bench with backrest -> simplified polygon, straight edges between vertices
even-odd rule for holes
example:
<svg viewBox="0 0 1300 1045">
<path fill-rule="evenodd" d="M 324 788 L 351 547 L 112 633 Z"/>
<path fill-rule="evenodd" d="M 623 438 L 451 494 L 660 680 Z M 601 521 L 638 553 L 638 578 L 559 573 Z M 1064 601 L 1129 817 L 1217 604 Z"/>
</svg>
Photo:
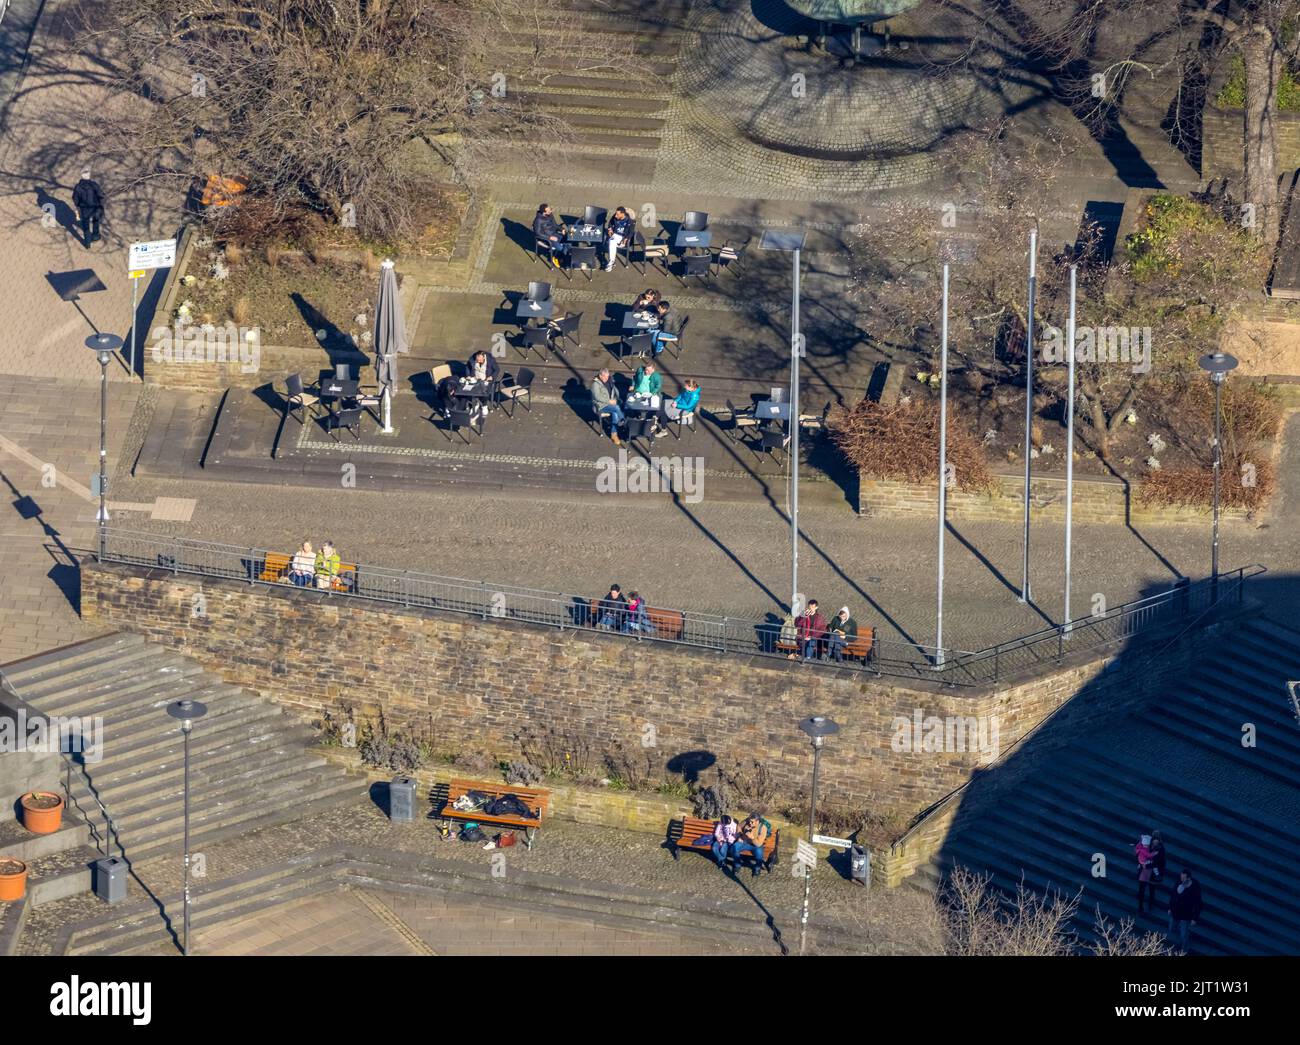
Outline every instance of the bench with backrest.
<svg viewBox="0 0 1300 1045">
<path fill-rule="evenodd" d="M 446 799 L 434 815 L 439 819 L 506 827 L 525 831 L 525 847 L 531 848 L 537 832 L 549 812 L 549 791 L 542 789 L 524 788 L 513 785 L 488 783 L 459 778 L 454 778 L 448 783 Z M 497 798 L 507 795 L 515 795 L 533 812 L 537 814 L 537 818 L 527 818 L 513 815 L 501 816 L 488 815 L 480 810 L 459 810 L 454 808 L 455 801 L 471 792 L 475 791 Z"/>
<path fill-rule="evenodd" d="M 669 822 L 667 838 L 674 860 L 679 859 L 679 850 L 686 849 L 704 853 L 711 857 L 712 835 L 717 821 L 686 816 Z M 773 830 L 763 846 L 763 862 L 770 867 L 776 864 L 779 844 L 779 831 Z M 732 816 L 738 825 L 744 821 L 744 816 L 738 817 Z"/>
<path fill-rule="evenodd" d="M 684 631 L 684 614 L 679 610 L 663 609 L 647 606 L 646 611 L 647 616 L 655 628 L 655 637 L 677 640 L 682 638 Z M 591 599 L 588 605 L 588 622 L 591 627 L 597 627 L 599 623 L 601 599 Z"/>
<path fill-rule="evenodd" d="M 861 660 L 864 664 L 869 661 L 874 645 L 874 627 L 859 628 L 857 636 L 846 644 L 843 651 L 845 658 L 852 658 Z M 795 641 L 784 641 L 778 635 L 775 644 L 776 651 L 783 654 L 796 653 L 802 655 L 799 643 Z M 824 636 L 822 642 L 826 641 Z"/>
<path fill-rule="evenodd" d="M 292 556 L 280 553 L 267 552 L 263 564 L 263 568 L 257 579 L 267 582 L 288 582 Z M 358 564 L 340 562 L 339 575 L 333 578 L 332 588 L 337 591 L 356 591 Z"/>
</svg>

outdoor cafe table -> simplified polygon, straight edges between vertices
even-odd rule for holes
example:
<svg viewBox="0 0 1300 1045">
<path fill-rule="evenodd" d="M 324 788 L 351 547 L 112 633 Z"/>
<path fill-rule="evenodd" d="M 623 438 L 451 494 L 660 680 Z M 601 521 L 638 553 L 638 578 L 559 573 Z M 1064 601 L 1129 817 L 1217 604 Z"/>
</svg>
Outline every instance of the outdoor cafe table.
<svg viewBox="0 0 1300 1045">
<path fill-rule="evenodd" d="M 583 243 L 598 244 L 604 241 L 604 229 L 600 226 L 569 225 L 566 230 L 566 240 L 570 243 Z"/>
<path fill-rule="evenodd" d="M 492 392 L 492 381 L 482 380 L 468 376 L 460 376 L 453 379 L 452 388 L 452 397 L 459 399 L 489 399 Z"/>
<path fill-rule="evenodd" d="M 548 320 L 552 318 L 554 305 L 553 300 L 549 298 L 544 301 L 532 301 L 525 295 L 518 303 L 515 315 L 517 320 L 526 321 L 531 319 Z"/>
<path fill-rule="evenodd" d="M 623 331 L 642 331 L 658 329 L 659 321 L 655 315 L 641 312 L 634 312 L 630 310 L 624 314 L 622 327 Z"/>
<path fill-rule="evenodd" d="M 786 402 L 774 402 L 770 400 L 764 400 L 756 403 L 754 407 L 754 416 L 761 421 L 788 421 L 790 417 L 790 404 Z"/>
<path fill-rule="evenodd" d="M 657 415 L 660 409 L 661 399 L 660 395 L 644 396 L 638 396 L 634 394 L 629 394 L 624 405 L 625 413 L 643 416 Z"/>
<path fill-rule="evenodd" d="M 711 244 L 711 230 L 707 229 L 694 231 L 679 229 L 674 240 L 674 247 L 679 249 L 698 248 L 708 248 Z"/>
</svg>

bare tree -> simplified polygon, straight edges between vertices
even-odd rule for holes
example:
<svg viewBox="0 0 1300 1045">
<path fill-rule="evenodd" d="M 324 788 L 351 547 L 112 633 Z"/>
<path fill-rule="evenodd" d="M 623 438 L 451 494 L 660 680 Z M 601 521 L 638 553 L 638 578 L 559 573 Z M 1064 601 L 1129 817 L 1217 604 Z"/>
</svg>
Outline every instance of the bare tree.
<svg viewBox="0 0 1300 1045">
<path fill-rule="evenodd" d="M 81 47 L 104 54 L 115 93 L 141 102 L 101 116 L 94 126 L 104 145 L 132 158 L 139 179 L 164 177 L 188 180 L 212 173 L 247 178 L 253 191 L 273 199 L 278 207 L 299 199 L 333 219 L 379 235 L 409 231 L 428 184 L 436 180 L 468 180 L 504 146 L 527 146 L 536 155 L 563 141 L 567 128 L 538 102 L 537 89 L 559 70 L 578 71 L 626 62 L 628 45 L 582 34 L 581 26 L 553 0 L 212 0 L 108 0 L 87 9 Z"/>
<path fill-rule="evenodd" d="M 1024 42 L 1063 71 L 1063 84 L 1074 96 L 1078 110 L 1096 126 L 1104 125 L 1124 109 L 1133 75 L 1176 77 L 1180 86 L 1206 75 L 1209 67 L 1226 53 L 1240 53 L 1245 71 L 1242 202 L 1254 207 L 1255 231 L 1270 245 L 1277 241 L 1280 219 L 1277 161 L 1277 102 L 1282 70 L 1300 54 L 1300 33 L 1295 32 L 1300 0 L 1044 0 L 1040 19 L 1023 18 L 1018 25 Z"/>
</svg>

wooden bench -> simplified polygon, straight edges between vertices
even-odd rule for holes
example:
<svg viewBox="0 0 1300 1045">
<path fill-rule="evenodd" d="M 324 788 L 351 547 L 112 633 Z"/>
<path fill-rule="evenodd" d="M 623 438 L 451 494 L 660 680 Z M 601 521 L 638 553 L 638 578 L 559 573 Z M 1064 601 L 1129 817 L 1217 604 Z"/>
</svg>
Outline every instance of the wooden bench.
<svg viewBox="0 0 1300 1045">
<path fill-rule="evenodd" d="M 857 636 L 846 644 L 843 651 L 845 657 L 859 659 L 865 664 L 870 658 L 874 645 L 875 627 L 859 628 Z M 800 643 L 784 641 L 778 636 L 775 645 L 776 652 L 784 654 L 795 653 L 801 655 Z M 824 636 L 822 642 L 826 641 Z"/>
<path fill-rule="evenodd" d="M 289 582 L 289 568 L 292 561 L 292 555 L 268 552 L 258 579 L 267 582 Z M 338 591 L 355 591 L 358 568 L 357 564 L 340 562 L 339 575 L 333 578 L 332 589 Z M 343 575 L 350 574 L 350 578 Z"/>
<path fill-rule="evenodd" d="M 684 614 L 679 610 L 662 609 L 646 606 L 647 616 L 655 628 L 655 636 L 675 640 L 681 640 L 684 630 Z M 588 605 L 590 627 L 598 627 L 600 613 L 599 606 L 602 599 L 591 599 Z M 629 634 L 640 634 L 635 631 Z"/>
<path fill-rule="evenodd" d="M 522 788 L 514 785 L 496 784 L 457 778 L 448 783 L 446 796 L 441 806 L 434 814 L 437 819 L 476 823 L 525 830 L 525 846 L 531 849 L 533 841 L 549 810 L 549 790 Z M 508 794 L 516 795 L 532 812 L 537 813 L 536 819 L 517 816 L 491 816 L 481 811 L 464 811 L 453 808 L 455 801 L 473 790 L 498 798 Z"/>
<path fill-rule="evenodd" d="M 679 850 L 686 849 L 704 853 L 712 857 L 711 849 L 713 832 L 717 821 L 684 816 L 670 822 L 668 826 L 667 841 L 675 861 L 679 859 Z M 763 862 L 770 867 L 776 864 L 780 832 L 774 829 L 763 846 Z M 738 830 L 745 817 L 735 818 Z"/>
</svg>

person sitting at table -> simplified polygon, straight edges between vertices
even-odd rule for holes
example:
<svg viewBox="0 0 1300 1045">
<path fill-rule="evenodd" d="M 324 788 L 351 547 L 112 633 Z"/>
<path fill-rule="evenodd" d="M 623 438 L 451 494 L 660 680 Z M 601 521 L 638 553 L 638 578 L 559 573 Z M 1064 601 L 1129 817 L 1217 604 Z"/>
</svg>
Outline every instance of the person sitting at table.
<svg viewBox="0 0 1300 1045">
<path fill-rule="evenodd" d="M 672 400 L 665 402 L 663 410 L 670 421 L 677 421 L 682 414 L 696 412 L 701 396 L 700 386 L 694 378 L 687 378 L 684 383 L 683 390 Z"/>
<path fill-rule="evenodd" d="M 644 313 L 655 314 L 661 299 L 659 290 L 648 288 L 635 299 L 631 307 L 631 313 Z"/>
<path fill-rule="evenodd" d="M 550 248 L 552 264 L 556 267 L 561 267 L 559 256 L 568 255 L 569 245 L 564 238 L 565 228 L 557 219 L 549 203 L 542 203 L 538 208 L 533 223 L 533 231 L 536 241 L 546 243 Z"/>
<path fill-rule="evenodd" d="M 612 584 L 607 595 L 599 601 L 597 608 L 597 626 L 606 630 L 622 631 L 626 617 L 627 601 L 622 593 L 620 585 Z"/>
<path fill-rule="evenodd" d="M 614 213 L 606 228 L 608 261 L 604 271 L 609 272 L 613 270 L 619 247 L 631 240 L 635 231 L 635 222 L 626 208 L 620 205 L 615 208 Z"/>
<path fill-rule="evenodd" d="M 840 609 L 838 613 L 829 624 L 826 639 L 828 653 L 832 659 L 839 663 L 843 662 L 843 652 L 846 645 L 853 642 L 857 638 L 858 632 L 858 626 L 856 621 L 851 615 L 846 605 Z"/>
<path fill-rule="evenodd" d="M 683 318 L 673 307 L 669 301 L 658 301 L 655 306 L 658 329 L 654 333 L 653 355 L 658 356 L 669 342 L 675 342 L 679 339 Z"/>
<path fill-rule="evenodd" d="M 321 551 L 315 556 L 314 570 L 317 588 L 330 588 L 340 573 L 340 557 L 331 541 L 327 540 L 323 543 Z"/>
<path fill-rule="evenodd" d="M 304 540 L 300 548 L 292 558 L 289 571 L 289 578 L 295 586 L 306 587 L 311 585 L 315 572 L 316 554 L 310 541 Z"/>
<path fill-rule="evenodd" d="M 619 401 L 619 392 L 608 368 L 604 367 L 593 379 L 590 388 L 594 408 L 598 416 L 609 415 L 611 424 L 611 438 L 615 445 L 621 445 L 618 430 L 625 422 L 625 416 Z"/>
<path fill-rule="evenodd" d="M 471 355 L 466 365 L 467 369 L 467 376 L 479 381 L 485 381 L 495 386 L 499 380 L 500 368 L 495 358 L 485 351 L 479 350 Z M 479 403 L 477 410 L 485 418 L 488 413 L 488 403 L 486 399 Z"/>
<path fill-rule="evenodd" d="M 662 379 L 653 360 L 650 360 L 638 368 L 634 376 L 632 386 L 632 392 L 638 396 L 658 396 L 662 386 Z"/>
</svg>

